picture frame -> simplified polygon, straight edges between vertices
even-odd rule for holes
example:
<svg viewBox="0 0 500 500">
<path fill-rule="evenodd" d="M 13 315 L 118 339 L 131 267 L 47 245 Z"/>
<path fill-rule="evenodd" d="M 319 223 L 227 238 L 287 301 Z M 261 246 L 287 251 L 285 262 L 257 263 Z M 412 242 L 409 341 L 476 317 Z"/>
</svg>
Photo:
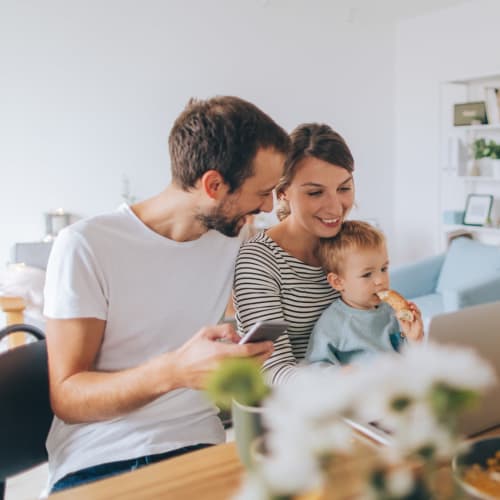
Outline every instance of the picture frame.
<svg viewBox="0 0 500 500">
<path fill-rule="evenodd" d="M 487 124 L 488 122 L 486 110 L 486 105 L 484 101 L 480 101 L 476 102 L 471 102 L 456 104 L 454 106 L 454 126 L 465 126 L 477 124 Z"/>
<path fill-rule="evenodd" d="M 481 194 L 469 194 L 467 198 L 466 203 L 463 224 L 473 226 L 485 226 L 489 220 L 494 199 L 493 195 Z"/>
<path fill-rule="evenodd" d="M 61 229 L 62 229 L 71 223 L 70 214 L 61 209 L 56 210 L 45 213 L 45 220 L 46 232 L 45 236 L 44 241 L 50 241 L 56 237 Z"/>
</svg>

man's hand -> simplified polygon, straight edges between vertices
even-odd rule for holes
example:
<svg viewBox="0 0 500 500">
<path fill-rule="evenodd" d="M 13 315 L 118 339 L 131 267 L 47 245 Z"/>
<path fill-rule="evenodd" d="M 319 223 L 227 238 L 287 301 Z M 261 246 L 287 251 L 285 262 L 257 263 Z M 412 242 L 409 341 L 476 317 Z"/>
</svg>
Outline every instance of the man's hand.
<svg viewBox="0 0 500 500">
<path fill-rule="evenodd" d="M 193 337 L 177 350 L 160 354 L 135 367 L 112 372 L 99 371 L 95 370 L 95 361 L 104 337 L 105 321 L 93 318 L 49 319 L 47 323 L 47 342 L 49 365 L 49 376 L 52 407 L 57 416 L 68 423 L 75 423 L 106 420 L 126 414 L 147 404 L 169 391 L 183 387 L 198 389 L 203 387 L 207 374 L 216 367 L 223 358 L 249 356 L 264 361 L 273 352 L 272 342 L 266 342 L 241 345 L 235 344 L 240 339 L 229 324 L 203 328 Z"/>
<path fill-rule="evenodd" d="M 265 361 L 273 352 L 273 343 L 268 341 L 238 345 L 240 338 L 235 332 L 232 326 L 228 324 L 223 324 L 211 327 L 205 327 L 173 353 L 175 366 L 172 372 L 172 382 L 175 387 L 187 387 L 195 389 L 203 389 L 208 375 L 214 370 L 223 359 L 230 357 L 252 357 L 257 359 L 261 362 Z"/>
<path fill-rule="evenodd" d="M 413 303 L 409 301 L 409 309 L 412 311 L 414 318 L 412 322 L 405 320 L 399 319 L 399 321 L 402 331 L 406 338 L 411 341 L 418 342 L 422 341 L 424 337 L 423 321 L 422 320 L 421 313 L 417 306 Z"/>
</svg>

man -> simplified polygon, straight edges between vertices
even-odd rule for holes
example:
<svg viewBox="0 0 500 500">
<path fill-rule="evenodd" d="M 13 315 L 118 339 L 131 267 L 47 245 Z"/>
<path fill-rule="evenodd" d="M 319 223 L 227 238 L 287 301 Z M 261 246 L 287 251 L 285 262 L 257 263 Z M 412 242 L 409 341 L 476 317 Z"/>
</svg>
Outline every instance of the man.
<svg viewBox="0 0 500 500">
<path fill-rule="evenodd" d="M 49 456 L 49 486 L 55 491 L 119 473 L 202 446 L 222 442 L 225 434 L 215 409 L 201 393 L 207 375 L 225 357 L 249 356 L 264 360 L 272 353 L 272 342 L 237 345 L 238 337 L 229 325 L 216 325 L 222 316 L 230 293 L 233 267 L 239 245 L 238 234 L 249 215 L 273 209 L 272 192 L 281 175 L 289 140 L 286 132 L 254 105 L 235 97 L 219 97 L 204 101 L 191 100 L 174 124 L 169 139 L 172 175 L 171 184 L 157 196 L 129 207 L 124 205 L 117 212 L 81 221 L 62 231 L 55 242 L 48 265 L 45 293 L 45 306 L 51 399 L 55 417 L 47 441 Z"/>
</svg>

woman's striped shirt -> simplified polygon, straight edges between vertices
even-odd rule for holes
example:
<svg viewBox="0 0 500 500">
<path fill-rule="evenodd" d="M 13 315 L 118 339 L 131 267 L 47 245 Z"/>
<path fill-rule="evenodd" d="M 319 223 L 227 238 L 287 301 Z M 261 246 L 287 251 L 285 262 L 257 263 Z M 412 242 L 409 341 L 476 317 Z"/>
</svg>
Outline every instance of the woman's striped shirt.
<svg viewBox="0 0 500 500">
<path fill-rule="evenodd" d="M 273 355 L 265 362 L 264 369 L 271 383 L 275 384 L 284 382 L 292 375 L 298 362 L 304 358 L 313 326 L 323 311 L 339 294 L 329 284 L 322 268 L 308 265 L 286 252 L 266 234 L 261 232 L 241 247 L 236 263 L 233 293 L 236 310 L 236 317 L 239 335 L 243 335 L 257 320 L 281 320 L 287 323 L 287 334 L 282 336 L 275 342 Z"/>
</svg>

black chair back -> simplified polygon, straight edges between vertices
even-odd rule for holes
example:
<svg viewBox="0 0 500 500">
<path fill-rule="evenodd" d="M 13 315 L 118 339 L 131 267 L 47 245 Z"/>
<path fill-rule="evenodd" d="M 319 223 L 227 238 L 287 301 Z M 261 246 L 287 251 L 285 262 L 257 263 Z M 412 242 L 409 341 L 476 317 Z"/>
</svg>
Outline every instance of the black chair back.
<svg viewBox="0 0 500 500">
<path fill-rule="evenodd" d="M 38 328 L 28 325 L 20 324 L 7 327 L 0 331 L 0 339 L 16 331 L 23 331 L 31 333 L 40 340 L 0 353 L 0 498 L 3 498 L 5 483 L 8 477 L 22 472 L 47 460 L 45 442 L 52 421 L 53 415 L 50 405 L 46 343 L 42 332 Z"/>
</svg>

